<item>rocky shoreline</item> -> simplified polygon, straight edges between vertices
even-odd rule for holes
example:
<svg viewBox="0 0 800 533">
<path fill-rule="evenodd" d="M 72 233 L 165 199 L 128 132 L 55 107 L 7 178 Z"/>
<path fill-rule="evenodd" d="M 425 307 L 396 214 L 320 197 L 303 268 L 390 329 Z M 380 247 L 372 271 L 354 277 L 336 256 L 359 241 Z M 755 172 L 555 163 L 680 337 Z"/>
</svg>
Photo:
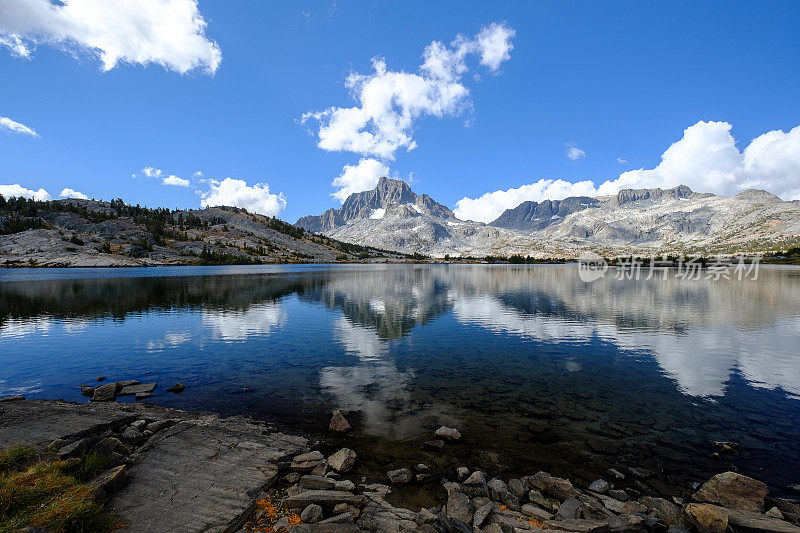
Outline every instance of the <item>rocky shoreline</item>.
<svg viewBox="0 0 800 533">
<path fill-rule="evenodd" d="M 130 531 L 230 531 L 355 532 L 359 531 L 500 532 L 551 530 L 584 532 L 617 531 L 757 531 L 800 532 L 800 500 L 770 496 L 766 484 L 734 472 L 721 473 L 668 499 L 654 493 L 643 482 L 655 474 L 643 468 L 609 469 L 607 475 L 588 484 L 556 477 L 544 472 L 522 472 L 502 479 L 464 465 L 447 473 L 423 462 L 389 470 L 373 478 L 353 475 L 353 467 L 370 452 L 346 447 L 346 435 L 350 428 L 345 413 L 334 412 L 330 427 L 338 452 L 323 453 L 331 444 L 287 434 L 270 424 L 241 417 L 222 418 L 215 414 L 179 411 L 145 403 L 96 402 L 81 404 L 18 397 L 0 400 L 0 449 L 16 444 L 34 444 L 59 459 L 75 458 L 92 450 L 108 458 L 108 469 L 91 482 L 97 497 L 117 513 Z M 412 490 L 416 485 L 438 494 L 438 501 L 426 508 L 409 509 L 397 495 L 398 490 Z M 422 446 L 440 451 L 458 444 L 462 436 L 457 428 L 440 427 Z"/>
</svg>

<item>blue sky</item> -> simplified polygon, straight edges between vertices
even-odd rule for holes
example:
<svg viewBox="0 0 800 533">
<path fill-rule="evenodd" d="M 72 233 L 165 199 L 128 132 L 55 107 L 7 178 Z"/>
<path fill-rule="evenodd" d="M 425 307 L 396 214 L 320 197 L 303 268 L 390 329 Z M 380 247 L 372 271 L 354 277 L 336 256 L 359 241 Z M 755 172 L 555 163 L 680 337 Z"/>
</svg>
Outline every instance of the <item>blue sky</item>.
<svg viewBox="0 0 800 533">
<path fill-rule="evenodd" d="M 606 193 L 622 186 L 687 184 L 725 195 L 755 185 L 790 199 L 800 198 L 800 128 L 800 54 L 800 2 L 473 2 L 236 2 L 201 0 L 195 9 L 208 26 L 186 30 L 178 16 L 171 26 L 121 40 L 103 33 L 84 44 L 59 26 L 59 17 L 41 14 L 43 0 L 10 0 L 0 12 L 0 118 L 0 184 L 47 190 L 54 199 L 66 187 L 96 198 L 116 198 L 152 206 L 199 207 L 203 197 L 230 199 L 274 212 L 288 221 L 341 204 L 332 181 L 363 158 L 370 161 L 350 185 L 352 191 L 372 183 L 383 168 L 467 218 L 487 220 L 523 200 L 583 193 Z M 372 58 L 383 57 L 388 72 L 420 73 L 423 52 L 432 41 L 441 41 L 447 50 L 459 49 L 451 42 L 461 33 L 469 41 L 494 23 L 511 32 L 507 58 L 485 65 L 478 47 L 464 57 L 465 72 L 454 82 L 470 92 L 441 116 L 420 113 L 407 130 L 416 147 L 381 154 L 319 148 L 320 121 L 301 117 L 333 107 L 357 107 L 345 82 L 352 73 L 375 77 Z M 118 11 L 105 18 L 105 26 L 127 28 L 133 14 Z M 99 57 L 117 50 L 119 57 L 111 69 Z M 187 187 L 162 183 L 170 175 L 191 182 Z M 157 40 L 186 32 L 186 39 L 169 39 L 167 53 Z M 71 7 L 91 6 L 96 0 L 70 0 Z M 146 167 L 162 170 L 159 178 L 143 175 Z M 163 0 L 146 0 L 157 10 Z"/>
</svg>

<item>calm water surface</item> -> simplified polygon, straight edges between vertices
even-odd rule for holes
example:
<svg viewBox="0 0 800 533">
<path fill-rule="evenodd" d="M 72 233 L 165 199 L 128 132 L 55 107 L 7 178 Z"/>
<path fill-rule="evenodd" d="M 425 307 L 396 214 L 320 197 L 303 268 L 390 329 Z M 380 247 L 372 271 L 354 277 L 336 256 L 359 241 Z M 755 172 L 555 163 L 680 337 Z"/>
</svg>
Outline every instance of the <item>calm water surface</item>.
<svg viewBox="0 0 800 533">
<path fill-rule="evenodd" d="M 473 265 L 342 265 L 338 266 L 202 267 L 131 269 L 38 269 L 0 270 L 0 396 L 23 394 L 30 398 L 61 398 L 84 403 L 77 386 L 95 379 L 157 381 L 162 388 L 182 380 L 188 387 L 181 396 L 159 391 L 153 400 L 164 405 L 264 417 L 313 434 L 326 427 L 333 407 L 346 410 L 357 431 L 349 446 L 372 452 L 359 469 L 368 474 L 427 460 L 443 468 L 462 463 L 494 472 L 543 470 L 590 480 L 611 466 L 641 465 L 661 473 L 651 484 L 682 484 L 731 467 L 780 487 L 800 481 L 800 268 L 762 268 L 756 281 L 656 279 L 580 282 L 575 265 L 547 266 Z M 468 441 L 437 457 L 418 448 L 439 424 L 459 426 Z M 741 442 L 744 452 L 738 457 L 711 460 L 709 439 Z"/>
</svg>

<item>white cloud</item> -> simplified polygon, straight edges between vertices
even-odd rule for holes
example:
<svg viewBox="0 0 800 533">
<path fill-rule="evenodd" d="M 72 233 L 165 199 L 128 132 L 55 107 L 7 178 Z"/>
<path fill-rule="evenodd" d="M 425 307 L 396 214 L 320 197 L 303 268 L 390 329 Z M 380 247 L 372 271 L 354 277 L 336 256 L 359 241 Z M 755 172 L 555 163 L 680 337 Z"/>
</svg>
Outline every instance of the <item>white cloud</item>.
<svg viewBox="0 0 800 533">
<path fill-rule="evenodd" d="M 570 159 L 574 161 L 585 157 L 586 155 L 585 151 L 575 146 L 569 146 L 566 151 L 566 156 Z"/>
<path fill-rule="evenodd" d="M 0 2 L 0 43 L 10 49 L 15 56 L 30 57 L 33 47 L 40 43 L 97 55 L 102 63 L 102 71 L 109 71 L 120 63 L 147 65 L 153 63 L 180 73 L 201 69 L 209 73 L 216 72 L 222 58 L 219 46 L 205 35 L 207 23 L 199 11 L 196 0 L 65 0 L 57 3 L 48 0 L 15 0 Z"/>
<path fill-rule="evenodd" d="M 215 180 L 208 180 L 210 190 L 202 194 L 201 207 L 226 206 L 234 206 L 244 208 L 251 212 L 271 216 L 277 216 L 286 206 L 286 200 L 282 193 L 276 194 L 269 193 L 269 186 L 264 183 L 258 183 L 251 187 L 243 180 L 228 178 L 221 181 Z"/>
<path fill-rule="evenodd" d="M 474 220 L 488 223 L 496 219 L 507 209 L 511 209 L 526 201 L 532 201 L 539 202 L 546 199 L 560 199 L 570 196 L 592 196 L 596 194 L 596 189 L 591 181 L 584 181 L 576 183 L 571 183 L 561 179 L 554 180 L 548 179 L 542 179 L 534 183 L 515 188 L 487 193 L 475 199 L 465 198 L 458 201 L 454 212 L 457 217 L 463 220 Z"/>
<path fill-rule="evenodd" d="M 174 175 L 172 175 L 163 178 L 162 182 L 164 185 L 168 185 L 184 187 L 188 187 L 190 183 L 188 179 L 184 179 Z"/>
<path fill-rule="evenodd" d="M 617 157 L 617 162 L 620 164 L 627 164 L 628 162 L 628 161 L 620 157 Z"/>
<path fill-rule="evenodd" d="M 454 211 L 459 218 L 488 222 L 492 221 L 506 209 L 515 207 L 525 200 L 537 201 L 562 199 L 569 196 L 587 196 L 612 195 L 625 188 L 669 188 L 684 184 L 698 192 L 709 192 L 720 195 L 733 195 L 750 188 L 765 189 L 786 200 L 800 199 L 800 125 L 787 132 L 779 130 L 770 131 L 752 140 L 744 150 L 740 151 L 730 131 L 732 126 L 728 122 L 700 121 L 684 130 L 682 138 L 674 143 L 663 153 L 660 163 L 654 169 L 639 169 L 623 172 L 617 179 L 605 181 L 596 187 L 592 181 L 572 183 L 561 180 L 541 179 L 534 183 L 517 188 L 487 193 L 476 199 L 462 198 Z"/>
<path fill-rule="evenodd" d="M 0 185 L 0 195 L 1 195 L 7 198 L 16 197 L 22 197 L 42 201 L 48 201 L 52 199 L 51 195 L 46 190 L 42 188 L 36 191 L 25 188 L 18 184 L 11 185 Z"/>
<path fill-rule="evenodd" d="M 341 174 L 333 180 L 332 185 L 340 188 L 331 195 L 342 203 L 351 194 L 368 190 L 375 188 L 378 182 L 380 177 L 388 177 L 390 168 L 378 160 L 374 159 L 363 158 L 355 165 L 345 165 Z"/>
<path fill-rule="evenodd" d="M 157 178 L 162 176 L 163 170 L 153 167 L 144 167 L 141 171 L 146 177 Z"/>
<path fill-rule="evenodd" d="M 31 128 L 21 123 L 15 121 L 7 117 L 0 117 L 0 129 L 6 129 L 11 132 L 34 136 L 38 137 L 37 132 Z"/>
<path fill-rule="evenodd" d="M 203 176 L 203 172 L 199 170 L 197 171 L 196 171 L 192 174 L 193 176 L 198 178 Z"/>
<path fill-rule="evenodd" d="M 329 151 L 345 151 L 392 160 L 399 149 L 413 150 L 416 146 L 413 136 L 414 121 L 424 116 L 442 117 L 456 114 L 469 106 L 469 91 L 460 81 L 467 69 L 466 58 L 470 55 L 478 55 L 482 64 L 494 71 L 509 57 L 514 30 L 504 25 L 493 24 L 484 28 L 473 38 L 459 35 L 449 46 L 435 40 L 426 47 L 418 73 L 388 70 L 386 62 L 382 57 L 373 59 L 373 73 L 364 75 L 356 73 L 347 76 L 346 85 L 358 105 L 351 107 L 331 107 L 322 111 L 305 113 L 302 119 L 304 123 L 310 119 L 319 120 L 318 147 Z"/>
<path fill-rule="evenodd" d="M 88 196 L 81 192 L 75 190 L 71 188 L 65 188 L 61 190 L 60 195 L 61 198 L 73 198 L 87 200 Z"/>
</svg>

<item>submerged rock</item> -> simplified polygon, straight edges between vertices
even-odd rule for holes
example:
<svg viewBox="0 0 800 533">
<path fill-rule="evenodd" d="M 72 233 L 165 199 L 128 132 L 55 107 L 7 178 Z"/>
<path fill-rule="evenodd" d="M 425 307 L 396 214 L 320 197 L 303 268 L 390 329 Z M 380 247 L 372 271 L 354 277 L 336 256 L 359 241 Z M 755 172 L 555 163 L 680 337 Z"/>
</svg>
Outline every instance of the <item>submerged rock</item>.
<svg viewBox="0 0 800 533">
<path fill-rule="evenodd" d="M 180 382 L 178 383 L 165 389 L 165 391 L 179 394 L 183 392 L 184 391 L 186 387 L 184 383 Z"/>
<path fill-rule="evenodd" d="M 435 435 L 438 439 L 441 439 L 449 441 L 457 441 L 462 437 L 461 433 L 457 429 L 444 426 L 442 426 L 436 430 Z"/>
<path fill-rule="evenodd" d="M 443 440 L 436 439 L 438 440 L 433 440 L 424 442 L 421 446 L 423 450 L 433 451 L 438 452 L 442 452 L 445 444 Z"/>
<path fill-rule="evenodd" d="M 329 429 L 335 432 L 345 433 L 351 430 L 351 426 L 345 417 L 341 410 L 335 410 L 332 417 L 331 421 L 329 425 Z"/>
<path fill-rule="evenodd" d="M 154 381 L 153 383 L 140 384 L 138 383 L 124 386 L 120 389 L 119 389 L 117 394 L 120 396 L 129 395 L 135 395 L 145 393 L 152 393 L 155 389 L 157 385 Z M 119 381 L 116 386 L 119 388 Z"/>
<path fill-rule="evenodd" d="M 408 483 L 412 481 L 413 477 L 413 473 L 409 469 L 405 468 L 400 468 L 402 469 L 393 470 L 386 473 L 391 483 L 395 485 L 403 485 Z"/>
</svg>

